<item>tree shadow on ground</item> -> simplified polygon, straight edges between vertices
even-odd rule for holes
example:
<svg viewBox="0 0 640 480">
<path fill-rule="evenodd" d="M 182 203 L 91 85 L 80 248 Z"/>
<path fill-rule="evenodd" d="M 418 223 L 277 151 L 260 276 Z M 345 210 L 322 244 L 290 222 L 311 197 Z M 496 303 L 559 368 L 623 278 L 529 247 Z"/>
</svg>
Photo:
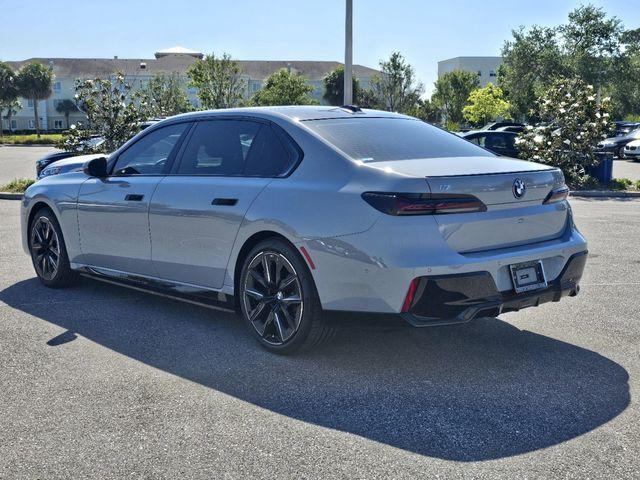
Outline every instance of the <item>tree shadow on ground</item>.
<svg viewBox="0 0 640 480">
<path fill-rule="evenodd" d="M 564 442 L 597 428 L 622 412 L 630 402 L 627 372 L 618 364 L 590 350 L 517 328 L 498 319 L 480 319 L 470 324 L 417 330 L 387 319 L 347 322 L 331 343 L 311 353 L 294 357 L 281 357 L 263 351 L 247 333 L 243 324 L 234 316 L 89 280 L 70 290 L 52 290 L 42 287 L 35 278 L 15 284 L 0 292 L 0 302 L 68 330 L 64 337 L 70 341 L 75 333 L 101 345 L 149 365 L 286 416 L 328 428 L 348 432 L 421 455 L 459 461 L 477 461 L 517 455 Z"/>
</svg>

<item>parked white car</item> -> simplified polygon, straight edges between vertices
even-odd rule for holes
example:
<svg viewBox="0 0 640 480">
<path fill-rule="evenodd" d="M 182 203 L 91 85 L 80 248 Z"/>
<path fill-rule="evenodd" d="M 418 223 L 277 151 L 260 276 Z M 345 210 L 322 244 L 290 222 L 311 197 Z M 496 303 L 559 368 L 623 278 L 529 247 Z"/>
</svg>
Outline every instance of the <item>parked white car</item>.
<svg viewBox="0 0 640 480">
<path fill-rule="evenodd" d="M 630 158 L 636 160 L 640 159 L 640 140 L 635 140 L 625 145 L 624 150 L 624 154 L 625 158 Z"/>
</svg>

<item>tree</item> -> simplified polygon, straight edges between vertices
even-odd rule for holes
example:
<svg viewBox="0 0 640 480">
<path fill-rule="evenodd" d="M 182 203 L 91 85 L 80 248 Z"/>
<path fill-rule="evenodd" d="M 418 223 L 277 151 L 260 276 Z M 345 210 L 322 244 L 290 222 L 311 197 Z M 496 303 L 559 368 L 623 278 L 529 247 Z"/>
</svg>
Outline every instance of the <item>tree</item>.
<svg viewBox="0 0 640 480">
<path fill-rule="evenodd" d="M 479 83 L 476 73 L 456 69 L 441 76 L 435 83 L 435 89 L 431 100 L 438 109 L 444 123 L 460 123 L 463 119 L 463 110 L 472 91 L 479 87 Z"/>
<path fill-rule="evenodd" d="M 330 105 L 340 106 L 343 105 L 344 93 L 344 66 L 341 65 L 326 75 L 323 80 L 325 91 L 323 97 Z M 360 92 L 359 84 L 358 80 L 354 77 L 352 82 L 353 96 L 356 104 L 358 104 L 358 99 Z"/>
<path fill-rule="evenodd" d="M 394 52 L 387 61 L 380 61 L 381 74 L 373 77 L 371 81 L 372 85 L 371 88 L 377 103 L 383 108 L 389 111 L 405 113 L 415 106 L 423 92 L 423 85 L 415 80 L 415 73 L 413 68 L 404 58 L 399 52 Z"/>
<path fill-rule="evenodd" d="M 18 95 L 18 89 L 16 83 L 16 76 L 12 68 L 6 62 L 0 62 L 0 136 L 2 136 L 3 130 L 3 126 L 1 120 L 2 111 L 7 110 L 8 112 L 9 123 L 14 110 Z"/>
<path fill-rule="evenodd" d="M 83 81 L 79 80 L 76 85 L 76 99 L 87 116 L 88 124 L 71 125 L 60 146 L 66 150 L 76 152 L 81 151 L 87 153 L 110 153 L 118 148 L 139 131 L 140 123 L 146 120 L 149 115 L 146 95 L 140 91 L 134 91 L 130 84 L 126 83 L 124 75 L 120 71 L 112 78 L 97 78 Z M 99 145 L 92 145 L 88 140 L 92 135 L 97 135 L 105 140 Z"/>
<path fill-rule="evenodd" d="M 488 83 L 485 87 L 473 90 L 469 96 L 468 100 L 469 104 L 463 108 L 463 114 L 465 119 L 474 124 L 480 126 L 484 125 L 490 121 L 502 118 L 509 118 L 510 104 L 504 100 L 504 95 L 502 89 L 493 85 L 492 83 Z"/>
<path fill-rule="evenodd" d="M 605 94 L 612 95 L 612 110 L 618 118 L 639 111 L 638 87 L 640 76 L 640 60 L 637 47 L 640 40 L 640 34 L 633 31 L 626 32 L 620 20 L 615 17 L 608 17 L 603 9 L 589 5 L 580 7 L 569 13 L 568 23 L 555 27 L 544 27 L 534 26 L 527 31 L 523 28 L 513 32 L 513 39 L 506 42 L 503 48 L 503 63 L 499 72 L 499 82 L 513 106 L 514 115 L 536 121 L 540 119 L 540 113 L 531 108 L 539 97 L 558 79 L 575 77 L 595 86 L 597 95 Z"/>
<path fill-rule="evenodd" d="M 314 90 L 313 86 L 309 85 L 304 77 L 296 73 L 291 72 L 287 69 L 283 68 L 274 73 L 267 78 L 262 89 L 255 93 L 252 99 L 252 104 L 260 106 L 287 105 L 303 105 L 316 104 L 317 102 L 308 95 Z"/>
<path fill-rule="evenodd" d="M 575 75 L 585 82 L 599 87 L 604 83 L 615 81 L 617 74 L 615 68 L 623 53 L 621 47 L 621 40 L 624 30 L 620 21 L 617 17 L 607 18 L 604 10 L 590 5 L 580 7 L 569 13 L 569 23 L 558 28 L 562 36 L 564 52 L 571 69 Z"/>
<path fill-rule="evenodd" d="M 160 73 L 153 76 L 143 90 L 149 101 L 149 107 L 151 115 L 161 117 L 170 116 L 186 112 L 192 110 L 192 106 L 187 97 L 183 80 L 176 72 L 169 75 Z"/>
<path fill-rule="evenodd" d="M 578 78 L 556 80 L 543 94 L 539 103 L 539 112 L 546 125 L 526 128 L 517 141 L 521 157 L 561 168 L 569 185 L 576 187 L 582 185 L 590 180 L 586 167 L 598 165 L 599 160 L 594 151 L 594 145 L 606 137 L 610 127 L 609 114 L 610 101 L 606 97 L 598 104 L 594 87 Z"/>
<path fill-rule="evenodd" d="M 569 74 L 567 66 L 563 59 L 557 37 L 557 29 L 544 27 L 533 26 L 529 31 L 525 31 L 523 27 L 512 32 L 513 40 L 506 42 L 502 50 L 503 61 L 498 74 L 499 86 L 505 91 L 512 106 L 513 113 L 516 118 L 535 120 L 540 118 L 533 108 L 542 92 L 548 89 L 553 81 L 558 78 Z"/>
<path fill-rule="evenodd" d="M 64 99 L 58 103 L 56 107 L 56 111 L 64 115 L 66 123 L 66 128 L 69 128 L 70 124 L 69 117 L 71 113 L 78 111 L 78 108 L 75 102 L 69 99 Z"/>
<path fill-rule="evenodd" d="M 17 76 L 17 85 L 19 93 L 22 97 L 29 99 L 33 101 L 34 115 L 37 137 L 40 138 L 40 125 L 38 111 L 38 101 L 48 98 L 52 92 L 53 73 L 50 68 L 38 62 L 30 62 L 19 70 Z"/>
<path fill-rule="evenodd" d="M 11 101 L 0 102 L 0 118 L 3 111 L 6 111 L 4 118 L 6 118 L 9 125 L 9 131 L 11 131 L 11 120 L 13 115 L 17 114 L 20 109 L 22 108 L 21 104 L 17 98 Z M 1 126 L 0 128 L 0 137 L 1 135 Z"/>
<path fill-rule="evenodd" d="M 204 108 L 209 109 L 231 108 L 240 105 L 246 86 L 241 76 L 241 70 L 239 64 L 231 59 L 230 55 L 225 52 L 221 58 L 216 58 L 213 53 L 197 61 L 188 68 L 187 74 L 190 79 L 189 85 L 198 89 L 198 96 Z"/>
<path fill-rule="evenodd" d="M 428 99 L 419 99 L 414 106 L 407 111 L 407 114 L 415 117 L 427 122 L 433 123 L 437 122 L 438 118 L 438 110 L 434 103 Z"/>
</svg>

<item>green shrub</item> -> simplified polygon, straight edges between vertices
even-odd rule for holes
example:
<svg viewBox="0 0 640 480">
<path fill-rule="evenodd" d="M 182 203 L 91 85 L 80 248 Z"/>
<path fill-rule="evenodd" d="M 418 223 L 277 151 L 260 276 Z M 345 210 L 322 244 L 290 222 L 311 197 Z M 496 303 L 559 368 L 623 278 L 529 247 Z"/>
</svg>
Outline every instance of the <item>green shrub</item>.
<svg viewBox="0 0 640 480">
<path fill-rule="evenodd" d="M 32 179 L 20 178 L 22 179 L 15 179 L 3 186 L 0 186 L 0 191 L 4 192 L 15 193 L 25 193 L 23 192 L 36 181 Z"/>
<path fill-rule="evenodd" d="M 447 120 L 443 125 L 445 129 L 451 132 L 457 132 L 461 129 L 460 128 L 459 124 L 456 122 L 451 120 Z"/>
<path fill-rule="evenodd" d="M 62 134 L 42 134 L 40 138 L 37 138 L 36 134 L 28 134 L 26 135 L 5 135 L 0 138 L 0 143 L 15 145 L 34 145 L 39 144 L 48 145 L 58 143 L 62 138 Z"/>
<path fill-rule="evenodd" d="M 615 178 L 610 181 L 609 187 L 613 190 L 624 190 L 629 189 L 627 188 L 634 184 L 633 183 L 630 179 L 626 178 L 621 178 L 619 179 Z"/>
<path fill-rule="evenodd" d="M 577 190 L 590 190 L 597 189 L 601 186 L 597 179 L 587 174 L 585 174 L 577 179 L 575 183 L 573 184 L 573 188 Z"/>
<path fill-rule="evenodd" d="M 636 190 L 640 190 L 640 180 L 637 180 L 634 185 L 634 186 Z"/>
</svg>

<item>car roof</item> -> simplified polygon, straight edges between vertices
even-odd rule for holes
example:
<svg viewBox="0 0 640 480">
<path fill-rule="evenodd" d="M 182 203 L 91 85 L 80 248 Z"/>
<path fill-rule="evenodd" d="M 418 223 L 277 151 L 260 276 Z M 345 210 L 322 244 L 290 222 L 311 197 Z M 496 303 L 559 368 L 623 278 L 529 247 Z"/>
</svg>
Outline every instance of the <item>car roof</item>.
<svg viewBox="0 0 640 480">
<path fill-rule="evenodd" d="M 497 130 L 475 130 L 463 133 L 460 136 L 464 138 L 474 136 L 487 136 L 508 135 L 512 135 L 514 136 L 518 134 L 516 132 Z"/>
<path fill-rule="evenodd" d="M 182 118 L 182 119 L 189 118 L 195 119 L 203 117 L 220 116 L 253 116 L 261 118 L 280 118 L 292 121 L 299 121 L 314 120 L 334 118 L 377 118 L 381 117 L 388 118 L 397 118 L 414 119 L 413 117 L 386 111 L 367 109 L 351 108 L 332 106 L 304 106 L 285 106 L 249 107 L 199 111 L 182 114 L 169 118 L 173 119 Z"/>
</svg>

